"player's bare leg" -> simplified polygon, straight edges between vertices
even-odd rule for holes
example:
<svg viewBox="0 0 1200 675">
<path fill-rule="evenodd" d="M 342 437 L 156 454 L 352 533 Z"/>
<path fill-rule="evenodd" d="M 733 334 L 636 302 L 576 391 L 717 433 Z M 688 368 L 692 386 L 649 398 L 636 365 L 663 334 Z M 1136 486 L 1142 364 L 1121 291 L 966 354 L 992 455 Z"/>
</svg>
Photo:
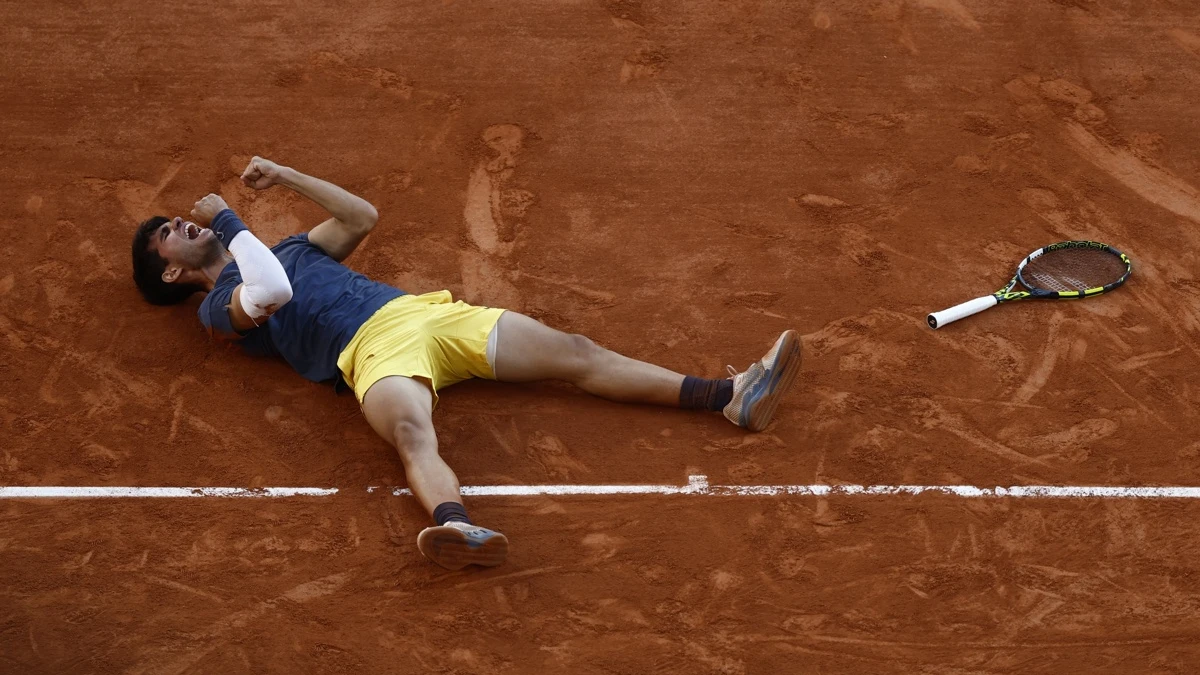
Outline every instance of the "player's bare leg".
<svg viewBox="0 0 1200 675">
<path fill-rule="evenodd" d="M 439 504 L 459 500 L 459 483 L 454 473 L 438 454 L 438 444 L 432 421 L 432 396 L 430 390 L 422 383 L 407 377 L 389 377 L 381 380 L 370 388 L 363 400 L 363 410 L 371 427 L 397 449 L 413 493 L 431 515 Z"/>
<path fill-rule="evenodd" d="M 507 311 L 498 321 L 494 370 L 498 381 L 523 382 L 546 379 L 567 381 L 590 393 L 610 400 L 722 411 L 729 420 L 753 431 L 760 431 L 768 425 L 781 398 L 794 381 L 800 367 L 800 340 L 795 331 L 785 331 L 765 357 L 741 373 L 733 373 L 730 379 L 710 380 L 685 376 L 655 365 L 635 360 L 599 346 L 585 336 L 563 333 L 517 312 Z"/>
<path fill-rule="evenodd" d="M 518 312 L 506 311 L 499 319 L 495 363 L 495 373 L 498 380 L 506 382 L 526 382 L 549 379 L 569 382 L 594 395 L 614 401 L 678 406 L 680 388 L 686 376 L 661 367 L 629 358 L 599 346 L 584 336 L 560 332 Z"/>
<path fill-rule="evenodd" d="M 432 394 L 425 384 L 406 377 L 387 377 L 374 384 L 363 398 L 363 411 L 371 427 L 383 438 L 395 447 L 400 456 L 410 488 L 437 525 L 426 529 L 418 536 L 418 545 L 422 553 L 447 569 L 459 569 L 469 564 L 492 566 L 501 564 L 506 557 L 508 543 L 504 535 L 471 524 L 462 505 L 458 478 L 438 454 L 438 444 L 432 421 Z"/>
</svg>

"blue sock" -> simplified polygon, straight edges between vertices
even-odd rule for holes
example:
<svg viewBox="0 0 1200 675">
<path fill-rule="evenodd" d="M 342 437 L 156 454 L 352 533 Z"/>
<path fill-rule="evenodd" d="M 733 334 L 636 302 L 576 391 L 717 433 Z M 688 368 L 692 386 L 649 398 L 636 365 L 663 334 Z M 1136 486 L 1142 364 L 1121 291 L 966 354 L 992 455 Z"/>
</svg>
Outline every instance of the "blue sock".
<svg viewBox="0 0 1200 675">
<path fill-rule="evenodd" d="M 456 521 L 471 524 L 464 507 L 461 503 L 453 502 L 444 502 L 436 507 L 433 516 L 436 524 L 440 526 L 452 521 Z"/>
<path fill-rule="evenodd" d="M 681 387 L 679 406 L 684 409 L 699 409 L 713 411 L 721 411 L 733 398 L 733 382 L 729 379 L 703 379 L 686 375 Z"/>
</svg>

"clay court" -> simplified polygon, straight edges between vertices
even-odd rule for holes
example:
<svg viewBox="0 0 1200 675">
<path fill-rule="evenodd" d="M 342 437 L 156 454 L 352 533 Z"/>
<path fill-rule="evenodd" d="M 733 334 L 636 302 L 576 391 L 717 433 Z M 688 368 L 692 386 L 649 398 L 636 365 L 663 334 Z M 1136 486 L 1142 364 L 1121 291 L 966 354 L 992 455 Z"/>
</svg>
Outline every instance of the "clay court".
<svg viewBox="0 0 1200 675">
<path fill-rule="evenodd" d="M 269 246 L 324 219 L 322 210 L 286 189 L 254 193 L 237 180 L 250 155 L 263 155 L 346 186 L 379 207 L 380 223 L 348 265 L 412 293 L 448 289 L 466 301 L 515 309 L 634 357 L 710 378 L 757 359 L 784 328 L 802 332 L 806 357 L 800 379 L 767 432 L 750 435 L 714 415 L 605 403 L 564 386 L 467 382 L 443 392 L 435 417 L 444 456 L 466 486 L 685 486 L 692 475 L 716 485 L 1200 486 L 1200 159 L 1200 13 L 1183 0 L 573 1 L 290 3 L 7 3 L 0 8 L 4 68 L 0 84 L 0 254 L 0 486 L 338 488 L 326 497 L 0 499 L 0 671 L 7 673 L 1194 673 L 1200 660 L 1200 499 L 962 497 L 957 495 L 684 494 L 467 497 L 474 520 L 507 533 L 513 548 L 505 567 L 448 573 L 420 557 L 414 537 L 429 522 L 414 498 L 371 487 L 405 487 L 397 454 L 366 425 L 353 398 L 210 340 L 194 315 L 200 298 L 170 309 L 145 305 L 131 281 L 129 243 L 136 223 L 153 214 L 184 215 L 203 194 L 219 191 Z M 998 289 L 1029 250 L 1068 238 L 1107 241 L 1134 259 L 1134 278 L 1117 292 L 1079 302 L 1025 300 L 931 331 L 925 314 Z"/>
</svg>

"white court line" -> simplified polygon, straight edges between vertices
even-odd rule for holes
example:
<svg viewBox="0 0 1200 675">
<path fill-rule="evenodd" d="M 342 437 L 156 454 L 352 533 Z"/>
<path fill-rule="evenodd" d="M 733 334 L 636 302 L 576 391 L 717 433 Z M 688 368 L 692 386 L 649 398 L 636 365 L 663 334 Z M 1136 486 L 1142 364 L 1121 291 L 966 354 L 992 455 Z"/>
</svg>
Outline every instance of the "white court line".
<svg viewBox="0 0 1200 675">
<path fill-rule="evenodd" d="M 64 487 L 58 486 L 34 487 L 0 486 L 0 499 L 75 498 L 192 498 L 204 497 L 247 498 L 309 496 L 332 496 L 340 491 L 336 488 L 271 487 L 261 488 L 203 487 Z"/>
<path fill-rule="evenodd" d="M 1045 486 L 980 487 L 967 485 L 756 485 L 710 485 L 704 475 L 689 476 L 688 485 L 593 485 L 463 486 L 463 496 L 501 496 L 505 497 L 603 495 L 673 495 L 734 497 L 745 496 L 876 496 L 938 494 L 967 498 L 1047 498 L 1200 499 L 1200 487 Z M 35 487 L 0 486 L 0 499 L 127 498 L 182 498 L 221 497 L 225 498 L 324 497 L 339 494 L 338 488 L 273 487 L 261 488 L 206 487 Z M 400 488 L 366 487 L 366 493 L 386 492 L 396 496 L 411 496 L 411 490 Z"/>
</svg>

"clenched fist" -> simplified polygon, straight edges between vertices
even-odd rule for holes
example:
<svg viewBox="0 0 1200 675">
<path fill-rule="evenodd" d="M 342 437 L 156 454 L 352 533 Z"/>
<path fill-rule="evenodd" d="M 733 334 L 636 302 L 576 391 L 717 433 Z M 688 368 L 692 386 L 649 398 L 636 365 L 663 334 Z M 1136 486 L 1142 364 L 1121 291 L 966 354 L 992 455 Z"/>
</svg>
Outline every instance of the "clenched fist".
<svg viewBox="0 0 1200 675">
<path fill-rule="evenodd" d="M 214 217 L 223 210 L 229 208 L 224 199 L 218 195 L 211 193 L 195 203 L 191 216 L 196 223 L 204 226 L 208 226 Z"/>
<path fill-rule="evenodd" d="M 265 189 L 280 182 L 285 168 L 270 160 L 254 156 L 241 176 L 242 182 L 249 187 L 259 190 Z"/>
</svg>

